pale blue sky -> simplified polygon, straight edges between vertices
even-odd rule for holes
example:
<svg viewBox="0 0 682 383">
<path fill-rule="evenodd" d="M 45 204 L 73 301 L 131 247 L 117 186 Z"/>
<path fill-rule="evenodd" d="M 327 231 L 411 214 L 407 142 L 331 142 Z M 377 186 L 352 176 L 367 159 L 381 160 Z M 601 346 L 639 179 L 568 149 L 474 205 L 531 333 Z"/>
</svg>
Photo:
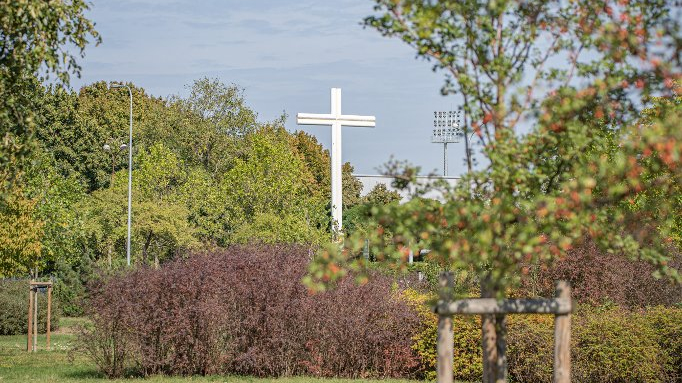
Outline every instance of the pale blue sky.
<svg viewBox="0 0 682 383">
<path fill-rule="evenodd" d="M 434 110 L 449 110 L 459 104 L 457 96 L 440 96 L 443 74 L 431 72 L 431 64 L 414 59 L 414 52 L 400 41 L 381 37 L 376 31 L 360 26 L 361 19 L 373 12 L 372 0 L 116 0 L 95 0 L 89 13 L 103 39 L 101 46 L 87 48 L 81 78 L 71 81 L 74 88 L 96 81 L 131 81 L 156 96 L 186 95 L 185 85 L 202 76 L 215 77 L 226 83 L 234 83 L 244 88 L 247 103 L 257 111 L 261 120 L 271 120 L 286 111 L 289 116 L 286 126 L 290 131 L 303 130 L 314 134 L 327 149 L 330 145 L 330 127 L 296 126 L 296 112 L 329 113 L 329 91 L 331 87 L 341 87 L 343 94 L 342 111 L 346 114 L 376 115 L 377 128 L 343 128 L 343 157 L 354 165 L 357 173 L 373 173 L 393 155 L 422 167 L 422 173 L 434 171 L 442 175 L 443 145 L 429 143 Z M 449 176 L 464 172 L 464 143 L 448 145 Z"/>
</svg>

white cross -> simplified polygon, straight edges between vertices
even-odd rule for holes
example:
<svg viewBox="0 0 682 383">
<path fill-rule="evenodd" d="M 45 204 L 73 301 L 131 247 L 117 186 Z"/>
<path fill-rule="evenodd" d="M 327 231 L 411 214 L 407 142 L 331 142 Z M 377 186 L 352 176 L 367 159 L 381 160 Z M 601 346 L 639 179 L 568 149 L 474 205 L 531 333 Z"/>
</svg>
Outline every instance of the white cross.
<svg viewBox="0 0 682 383">
<path fill-rule="evenodd" d="M 342 151 L 341 126 L 375 127 L 375 116 L 341 115 L 341 88 L 331 88 L 331 114 L 321 114 L 297 113 L 297 124 L 302 125 L 331 125 L 332 129 L 331 170 L 331 180 L 332 230 L 337 240 L 342 228 Z"/>
</svg>

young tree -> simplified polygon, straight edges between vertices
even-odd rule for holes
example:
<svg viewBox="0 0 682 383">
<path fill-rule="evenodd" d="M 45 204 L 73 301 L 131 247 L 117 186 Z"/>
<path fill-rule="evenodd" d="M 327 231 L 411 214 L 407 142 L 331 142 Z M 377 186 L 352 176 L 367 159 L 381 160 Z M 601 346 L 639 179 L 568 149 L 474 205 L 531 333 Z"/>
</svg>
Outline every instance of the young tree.
<svg viewBox="0 0 682 383">
<path fill-rule="evenodd" d="M 366 18 L 365 23 L 385 35 L 402 39 L 447 76 L 443 94 L 458 93 L 464 98 L 465 134 L 476 133 L 482 164 L 453 188 L 442 185 L 446 203 L 389 205 L 377 209 L 374 215 L 378 228 L 370 237 L 376 258 L 404 265 L 408 250 L 403 244 L 430 249 L 429 258 L 449 267 L 473 271 L 480 280 L 482 296 L 501 298 L 524 270 L 522 264 L 550 262 L 560 257 L 587 234 L 609 248 L 656 263 L 659 272 L 680 280 L 678 271 L 668 268 L 664 245 L 669 237 L 666 229 L 675 206 L 671 202 L 681 175 L 676 162 L 681 152 L 679 114 L 645 126 L 636 125 L 643 99 L 652 94 L 671 95 L 675 78 L 680 78 L 680 39 L 677 22 L 666 1 L 582 0 L 568 2 L 451 0 L 376 0 L 377 15 Z M 505 317 L 483 317 L 484 382 L 506 381 L 506 363 L 497 364 L 497 355 L 504 355 Z M 332 246 L 311 267 L 312 278 L 331 282 L 340 276 L 339 265 L 346 259 Z M 660 214 L 627 208 L 628 200 L 647 190 L 657 190 Z M 346 244 L 352 254 L 359 250 L 365 238 L 350 238 Z M 414 181 L 414 169 L 397 174 L 399 181 Z M 383 234 L 388 229 L 400 240 L 387 241 Z M 361 258 L 350 266 L 362 266 Z"/>
</svg>

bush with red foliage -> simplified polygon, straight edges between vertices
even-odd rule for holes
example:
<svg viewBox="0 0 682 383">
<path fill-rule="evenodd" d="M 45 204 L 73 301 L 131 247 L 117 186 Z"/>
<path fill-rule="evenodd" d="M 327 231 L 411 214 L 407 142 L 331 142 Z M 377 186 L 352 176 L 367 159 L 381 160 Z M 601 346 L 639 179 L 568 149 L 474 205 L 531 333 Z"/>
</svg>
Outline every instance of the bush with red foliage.
<svg viewBox="0 0 682 383">
<path fill-rule="evenodd" d="M 526 295 L 551 297 L 554 293 L 554 280 L 566 280 L 571 283 L 574 297 L 577 301 L 594 305 L 612 304 L 631 309 L 649 306 L 663 305 L 667 306 L 682 303 L 682 285 L 665 278 L 657 279 L 653 277 L 654 267 L 645 261 L 634 261 L 617 254 L 608 253 L 600 249 L 594 242 L 588 240 L 580 246 L 570 250 L 565 258 L 557 261 L 551 267 L 544 269 L 534 269 L 522 279 L 522 290 L 518 295 Z M 678 252 L 671 252 L 672 256 L 671 267 L 682 269 L 682 255 Z"/>
<path fill-rule="evenodd" d="M 160 270 L 141 269 L 109 278 L 93 287 L 89 304 L 93 327 L 81 332 L 79 349 L 89 355 L 105 375 L 115 377 L 130 372 L 144 375 L 157 374 L 239 374 L 261 376 L 311 375 L 329 377 L 408 377 L 415 373 L 419 365 L 410 343 L 418 322 L 417 314 L 399 297 L 391 279 L 376 275 L 367 285 L 359 286 L 348 280 L 343 281 L 332 291 L 311 295 L 300 282 L 307 268 L 308 259 L 306 248 L 291 246 L 244 246 L 216 252 L 198 254 L 166 264 Z"/>
</svg>

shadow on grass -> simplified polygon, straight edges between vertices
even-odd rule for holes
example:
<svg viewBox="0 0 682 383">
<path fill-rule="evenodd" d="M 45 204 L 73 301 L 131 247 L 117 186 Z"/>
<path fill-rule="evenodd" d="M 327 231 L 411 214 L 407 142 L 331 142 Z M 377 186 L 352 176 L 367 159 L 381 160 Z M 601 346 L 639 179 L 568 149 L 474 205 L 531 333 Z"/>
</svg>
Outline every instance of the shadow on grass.
<svg viewBox="0 0 682 383">
<path fill-rule="evenodd" d="M 107 377 L 95 368 L 82 367 L 82 368 L 76 369 L 60 374 L 62 377 L 72 379 L 104 379 Z"/>
</svg>

